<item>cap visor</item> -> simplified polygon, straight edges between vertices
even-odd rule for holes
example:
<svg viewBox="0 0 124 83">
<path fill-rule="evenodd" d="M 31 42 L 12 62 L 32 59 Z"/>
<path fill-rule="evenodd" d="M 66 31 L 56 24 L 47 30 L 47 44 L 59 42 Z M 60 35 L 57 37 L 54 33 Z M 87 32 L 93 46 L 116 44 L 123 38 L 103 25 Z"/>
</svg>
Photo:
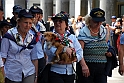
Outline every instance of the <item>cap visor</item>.
<svg viewBox="0 0 124 83">
<path fill-rule="evenodd" d="M 62 17 L 53 17 L 51 19 L 53 20 L 58 19 L 67 20 Z"/>
<path fill-rule="evenodd" d="M 105 21 L 105 20 L 104 16 L 103 18 L 92 18 L 93 20 L 97 22 L 101 22 Z"/>
<path fill-rule="evenodd" d="M 22 15 L 26 18 L 33 18 L 33 16 L 31 15 Z"/>
<path fill-rule="evenodd" d="M 33 13 L 41 13 L 37 10 L 32 10 Z"/>
<path fill-rule="evenodd" d="M 16 12 L 19 13 L 21 11 L 19 10 L 15 10 L 12 12 Z"/>
</svg>

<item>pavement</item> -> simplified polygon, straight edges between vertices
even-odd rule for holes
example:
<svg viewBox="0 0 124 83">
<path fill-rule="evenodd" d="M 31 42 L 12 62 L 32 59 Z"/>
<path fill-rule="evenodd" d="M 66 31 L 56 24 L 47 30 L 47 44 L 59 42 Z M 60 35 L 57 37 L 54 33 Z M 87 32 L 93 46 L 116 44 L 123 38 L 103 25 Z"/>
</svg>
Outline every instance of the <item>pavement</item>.
<svg viewBox="0 0 124 83">
<path fill-rule="evenodd" d="M 118 67 L 116 68 L 112 71 L 112 77 L 108 77 L 108 79 L 107 83 L 124 83 L 124 74 L 122 77 L 118 72 Z"/>
</svg>

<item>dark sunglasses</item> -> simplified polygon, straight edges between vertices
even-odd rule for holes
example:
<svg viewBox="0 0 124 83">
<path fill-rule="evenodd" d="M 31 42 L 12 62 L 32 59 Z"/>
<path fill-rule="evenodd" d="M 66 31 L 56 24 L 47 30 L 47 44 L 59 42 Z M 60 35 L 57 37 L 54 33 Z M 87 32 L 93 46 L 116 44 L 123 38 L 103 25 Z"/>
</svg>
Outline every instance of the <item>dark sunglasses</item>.
<svg viewBox="0 0 124 83">
<path fill-rule="evenodd" d="M 52 21 L 55 22 L 53 23 L 58 22 L 62 23 L 63 20 L 60 19 L 56 19 Z"/>
<path fill-rule="evenodd" d="M 18 15 L 18 12 L 15 12 L 16 15 Z"/>
</svg>

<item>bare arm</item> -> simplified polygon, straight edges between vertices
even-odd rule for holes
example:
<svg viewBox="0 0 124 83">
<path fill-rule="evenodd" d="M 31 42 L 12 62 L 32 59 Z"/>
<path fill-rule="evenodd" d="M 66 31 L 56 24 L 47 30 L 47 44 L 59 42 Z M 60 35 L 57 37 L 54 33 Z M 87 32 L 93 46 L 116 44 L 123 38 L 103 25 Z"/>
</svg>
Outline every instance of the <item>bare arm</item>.
<svg viewBox="0 0 124 83">
<path fill-rule="evenodd" d="M 33 65 L 34 63 L 36 73 L 35 76 L 36 76 L 35 83 L 37 83 L 38 70 L 38 60 L 32 60 Z"/>
<path fill-rule="evenodd" d="M 82 72 L 85 77 L 88 77 L 90 74 L 88 66 L 87 66 L 85 61 L 83 57 L 82 60 L 80 62 L 82 68 Z M 80 43 L 83 50 L 84 47 L 85 42 L 84 44 L 84 42 L 79 40 L 79 44 Z"/>
<path fill-rule="evenodd" d="M 123 57 L 124 53 L 124 45 L 120 45 L 119 55 L 118 60 L 119 58 L 119 70 L 118 70 L 120 75 L 123 75 L 124 71 L 123 59 L 124 55 Z"/>
<path fill-rule="evenodd" d="M 105 27 L 107 31 L 106 37 L 106 41 L 110 40 L 109 39 L 110 31 L 109 25 L 106 25 Z"/>
</svg>

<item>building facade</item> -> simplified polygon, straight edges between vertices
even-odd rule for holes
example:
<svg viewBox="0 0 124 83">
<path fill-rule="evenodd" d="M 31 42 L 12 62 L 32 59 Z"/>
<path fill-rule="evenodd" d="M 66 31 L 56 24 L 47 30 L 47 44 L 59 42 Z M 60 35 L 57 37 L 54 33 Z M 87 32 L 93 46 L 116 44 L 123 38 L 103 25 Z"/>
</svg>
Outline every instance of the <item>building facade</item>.
<svg viewBox="0 0 124 83">
<path fill-rule="evenodd" d="M 117 15 L 115 16 L 119 17 L 124 14 L 124 0 L 1 0 L 1 4 L 4 8 L 5 10 L 5 17 L 11 17 L 12 15 L 12 8 L 13 6 L 19 4 L 17 5 L 21 5 L 24 8 L 30 9 L 29 8 L 34 5 L 38 6 L 42 9 L 43 9 L 44 20 L 47 21 L 48 16 L 51 16 L 61 11 L 62 10 L 70 14 L 70 18 L 71 16 L 75 16 L 75 18 L 79 15 L 85 16 L 86 14 L 90 14 L 89 13 L 92 8 L 99 7 L 104 10 L 105 10 L 106 14 L 105 16 L 106 18 L 106 22 L 109 23 L 110 21 L 110 17 L 113 15 Z"/>
</svg>

